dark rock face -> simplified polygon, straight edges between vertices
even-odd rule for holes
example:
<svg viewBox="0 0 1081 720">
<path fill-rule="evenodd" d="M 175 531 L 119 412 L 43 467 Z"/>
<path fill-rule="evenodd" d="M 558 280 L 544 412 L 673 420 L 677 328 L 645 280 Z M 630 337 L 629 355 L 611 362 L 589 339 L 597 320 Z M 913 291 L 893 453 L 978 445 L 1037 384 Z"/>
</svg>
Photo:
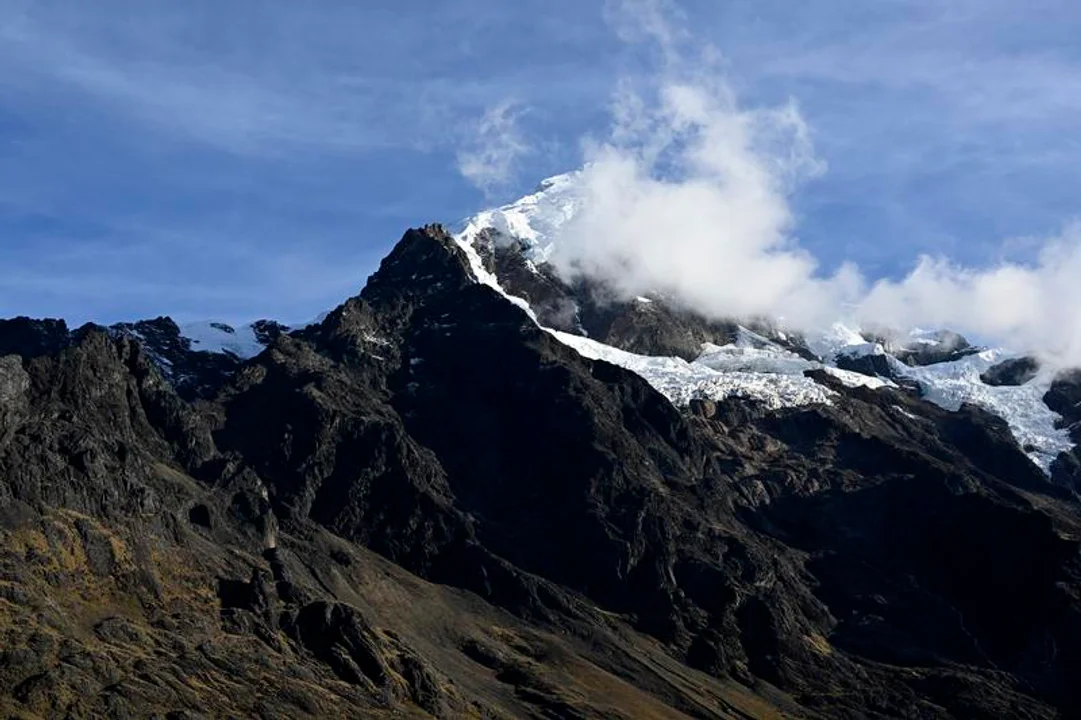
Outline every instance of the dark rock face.
<svg viewBox="0 0 1081 720">
<path fill-rule="evenodd" d="M 841 369 L 856 372 L 873 377 L 877 376 L 888 378 L 893 378 L 894 374 L 889 364 L 888 357 L 884 354 L 864 354 L 860 355 L 840 354 L 835 359 L 836 366 Z"/>
<path fill-rule="evenodd" d="M 635 301 L 623 302 L 609 296 L 604 288 L 581 280 L 574 290 L 583 300 L 581 311 L 583 329 L 590 337 L 631 352 L 646 355 L 667 355 L 693 360 L 701 353 L 701 345 L 707 342 L 722 345 L 735 341 L 737 330 L 736 323 L 712 322 L 692 312 L 678 310 L 666 303 Z"/>
<path fill-rule="evenodd" d="M 915 343 L 902 347 L 893 349 L 893 355 L 906 364 L 914 366 L 924 366 L 957 360 L 980 351 L 977 347 L 971 345 L 968 340 L 958 333 L 947 331 L 939 331 L 930 339 L 934 342 Z"/>
<path fill-rule="evenodd" d="M 289 331 L 288 327 L 278 322 L 271 320 L 259 320 L 252 324 L 252 328 L 256 338 L 264 346 L 269 345 L 279 337 Z"/>
<path fill-rule="evenodd" d="M 57 353 L 71 344 L 71 334 L 64 320 L 49 319 L 45 320 L 35 320 L 24 317 L 0 321 L 0 355 L 17 355 L 28 358 Z"/>
<path fill-rule="evenodd" d="M 883 353 L 877 354 L 860 354 L 840 353 L 834 359 L 834 364 L 840 369 L 855 372 L 872 377 L 879 377 L 887 379 L 909 392 L 919 396 L 925 393 L 919 382 L 896 371 L 895 367 L 891 364 L 889 356 Z"/>
<path fill-rule="evenodd" d="M 990 368 L 981 375 L 981 380 L 986 384 L 994 386 L 1016 386 L 1023 385 L 1036 377 L 1040 367 L 1036 359 L 1028 357 L 1008 359 Z"/>
<path fill-rule="evenodd" d="M 1076 443 L 1081 442 L 1081 371 L 1073 370 L 1059 373 L 1044 397 L 1044 402 L 1055 412 L 1062 416 L 1062 426 L 1069 429 L 1071 438 Z M 1081 449 L 1075 446 L 1070 452 L 1061 454 L 1052 467 L 1052 476 L 1056 483 L 1071 488 L 1076 492 L 1081 492 Z"/>
<path fill-rule="evenodd" d="M 465 256 L 441 227 L 407 232 L 361 293 L 301 333 L 267 332 L 268 351 L 223 373 L 209 367 L 182 396 L 142 342 L 122 333 L 18 321 L 0 327 L 0 704 L 8 714 L 83 717 L 219 712 L 238 716 L 635 717 L 1056 717 L 1081 713 L 1081 513 L 1074 494 L 1049 482 L 1025 456 L 1002 421 L 971 406 L 949 413 L 903 391 L 843 387 L 824 372 L 811 375 L 840 393 L 835 405 L 771 411 L 736 399 L 675 408 L 637 376 L 611 365 L 583 359 L 470 274 Z M 517 262 L 522 256 L 493 243 L 485 259 L 550 319 L 642 352 L 691 352 L 736 330 L 722 323 L 708 326 L 657 303 L 607 304 Z M 1072 381 L 1063 379 L 1047 402 L 1075 406 Z M 175 336 L 166 321 L 153 321 L 163 347 Z"/>
<path fill-rule="evenodd" d="M 1071 428 L 1081 422 L 1081 371 L 1074 371 L 1063 372 L 1057 376 L 1045 396 L 1044 401 L 1052 410 L 1061 415 L 1066 426 Z"/>
<path fill-rule="evenodd" d="M 228 353 L 205 352 L 193 347 L 192 342 L 181 334 L 181 330 L 171 318 L 160 317 L 131 323 L 118 323 L 107 328 L 89 324 L 72 332 L 63 320 L 33 320 L 26 318 L 0 320 L 0 356 L 8 354 L 29 358 L 55 354 L 76 344 L 90 333 L 106 332 L 115 337 L 125 337 L 140 345 L 144 353 L 185 400 L 213 397 L 237 371 L 242 363 L 241 359 Z M 272 321 L 260 321 L 252 325 L 259 343 L 268 344 L 286 331 L 287 327 Z M 227 325 L 215 324 L 217 328 L 227 333 L 236 332 Z"/>
<path fill-rule="evenodd" d="M 170 317 L 160 317 L 153 320 L 117 324 L 108 329 L 111 334 L 131 338 L 140 345 L 148 357 L 159 369 L 184 399 L 209 398 L 216 394 L 237 370 L 242 361 L 230 354 L 205 352 L 193 349 L 191 341 L 181 335 L 180 329 Z"/>
</svg>

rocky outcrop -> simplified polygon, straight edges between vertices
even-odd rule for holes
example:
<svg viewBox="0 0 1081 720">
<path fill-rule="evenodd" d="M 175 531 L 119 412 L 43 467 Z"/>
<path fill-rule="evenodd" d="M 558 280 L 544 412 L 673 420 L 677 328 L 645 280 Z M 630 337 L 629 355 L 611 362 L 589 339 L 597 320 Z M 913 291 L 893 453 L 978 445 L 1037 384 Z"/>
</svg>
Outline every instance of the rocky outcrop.
<svg viewBox="0 0 1081 720">
<path fill-rule="evenodd" d="M 72 334 L 64 320 L 51 319 L 39 320 L 21 317 L 0 321 L 0 355 L 16 355 L 27 359 L 56 353 L 70 346 L 72 341 Z"/>
<path fill-rule="evenodd" d="M 113 325 L 108 330 L 112 335 L 130 338 L 137 343 L 181 397 L 187 400 L 213 397 L 235 373 L 242 362 L 236 356 L 226 353 L 206 352 L 193 348 L 191 341 L 182 335 L 179 326 L 169 317 L 160 317 L 155 319 Z"/>
<path fill-rule="evenodd" d="M 963 336 L 957 333 L 949 331 L 938 331 L 929 337 L 899 345 L 887 341 L 886 344 L 893 355 L 903 363 L 913 366 L 923 366 L 958 360 L 966 356 L 977 353 L 981 350 L 974 346 Z"/>
<path fill-rule="evenodd" d="M 1044 398 L 1045 403 L 1055 412 L 1062 416 L 1064 425 L 1072 428 L 1081 423 L 1081 371 L 1073 370 L 1060 373 L 1053 381 Z"/>
<path fill-rule="evenodd" d="M 869 353 L 851 354 L 841 353 L 836 356 L 835 361 L 836 367 L 841 369 L 855 372 L 872 377 L 880 377 L 893 379 L 896 375 L 890 365 L 888 356 L 884 353 Z"/>
<path fill-rule="evenodd" d="M 1071 439 L 1076 443 L 1081 443 L 1081 371 L 1069 370 L 1058 373 L 1043 398 L 1045 403 L 1055 412 L 1062 416 L 1061 426 L 1069 429 Z M 1081 450 L 1076 445 L 1070 452 L 1061 454 L 1052 467 L 1052 476 L 1056 483 L 1071 488 L 1076 492 L 1081 493 Z"/>
<path fill-rule="evenodd" d="M 1034 358 L 1026 357 L 1008 359 L 990 368 L 980 376 L 982 381 L 986 384 L 994 386 L 1016 386 L 1023 385 L 1036 377 L 1040 367 L 1039 362 Z"/>
<path fill-rule="evenodd" d="M 53 355 L 78 343 L 90 333 L 107 333 L 114 337 L 128 338 L 140 346 L 141 350 L 183 399 L 211 398 L 228 382 L 242 364 L 242 359 L 227 352 L 207 352 L 194 347 L 190 339 L 183 336 L 179 327 L 170 317 L 160 317 L 131 323 L 118 323 L 106 328 L 91 323 L 72 331 L 63 320 L 33 320 L 26 317 L 0 321 L 0 355 L 13 354 L 25 358 Z M 282 333 L 286 327 L 272 321 L 259 321 L 252 326 L 258 341 L 267 344 Z M 225 332 L 235 332 L 228 325 L 214 324 Z"/>
</svg>

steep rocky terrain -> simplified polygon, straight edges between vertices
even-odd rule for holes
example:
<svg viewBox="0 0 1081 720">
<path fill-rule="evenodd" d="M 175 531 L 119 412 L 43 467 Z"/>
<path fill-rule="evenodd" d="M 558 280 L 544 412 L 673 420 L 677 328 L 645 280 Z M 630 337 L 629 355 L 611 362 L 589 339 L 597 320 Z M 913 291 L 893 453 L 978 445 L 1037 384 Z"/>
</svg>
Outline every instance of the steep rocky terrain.
<svg viewBox="0 0 1081 720">
<path fill-rule="evenodd" d="M 1057 459 L 1050 476 L 1027 456 L 1008 423 L 984 408 L 962 403 L 956 410 L 926 401 L 918 385 L 853 383 L 831 368 L 808 365 L 799 378 L 830 400 L 775 408 L 742 396 L 698 397 L 676 406 L 638 374 L 601 360 L 590 360 L 537 324 L 527 311 L 479 279 L 463 244 L 437 226 L 408 231 L 358 295 L 317 324 L 265 333 L 266 350 L 249 359 L 182 346 L 162 363 L 168 322 L 73 331 L 55 321 L 0 322 L 0 709 L 10 717 L 1071 717 L 1081 713 L 1081 509 L 1069 473 L 1070 452 Z M 493 242 L 483 260 L 510 294 L 526 298 L 541 326 L 582 333 L 628 352 L 695 359 L 704 342 L 720 346 L 750 335 L 736 323 L 712 322 L 655 297 L 624 302 L 583 281 L 578 287 Z M 1047 392 L 1063 423 L 1077 423 L 1078 382 L 1063 375 Z M 755 325 L 756 335 L 807 359 L 818 357 L 807 340 Z M 1024 383 L 1025 367 L 1004 368 L 990 376 L 1007 388 Z M 960 341 L 939 344 L 952 360 L 967 355 Z M 905 358 L 915 365 L 945 360 L 914 352 Z"/>
</svg>

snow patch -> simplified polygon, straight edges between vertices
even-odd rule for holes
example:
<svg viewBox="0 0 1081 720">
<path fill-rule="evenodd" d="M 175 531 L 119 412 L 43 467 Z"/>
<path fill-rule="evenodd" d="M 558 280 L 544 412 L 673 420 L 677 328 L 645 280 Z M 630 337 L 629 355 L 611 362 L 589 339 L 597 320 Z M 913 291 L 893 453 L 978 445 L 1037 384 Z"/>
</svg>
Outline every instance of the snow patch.
<svg viewBox="0 0 1081 720">
<path fill-rule="evenodd" d="M 722 400 L 728 397 L 741 397 L 757 401 L 772 409 L 817 404 L 831 404 L 835 393 L 801 374 L 775 373 L 746 370 L 718 370 L 697 361 L 688 362 L 680 358 L 636 355 L 584 337 L 548 329 L 549 333 L 587 358 L 606 361 L 636 373 L 677 406 L 684 406 L 694 399 Z"/>
<path fill-rule="evenodd" d="M 988 350 L 953 361 L 918 367 L 910 367 L 898 362 L 894 366 L 895 371 L 918 382 L 923 390 L 925 399 L 948 410 L 955 411 L 964 403 L 977 405 L 1004 419 L 1021 447 L 1030 447 L 1029 457 L 1046 472 L 1050 472 L 1050 466 L 1060 453 L 1071 449 L 1073 445 L 1067 429 L 1055 427 L 1062 418 L 1044 403 L 1043 398 L 1053 379 L 1053 372 L 1042 372 L 1035 378 L 1020 386 L 991 386 L 982 382 L 980 375 L 993 366 L 1014 355 L 1001 350 Z"/>
<path fill-rule="evenodd" d="M 703 344 L 703 352 L 694 362 L 720 372 L 756 372 L 791 375 L 801 374 L 806 370 L 822 367 L 821 364 L 809 361 L 775 345 L 755 347 L 737 343 L 721 346 L 707 343 Z"/>
<path fill-rule="evenodd" d="M 891 407 L 907 418 L 914 421 L 919 421 L 922 419 L 915 415 L 899 405 L 895 404 Z"/>
<path fill-rule="evenodd" d="M 806 359 L 752 331 L 739 326 L 736 341 L 730 345 L 720 346 L 707 343 L 703 344 L 703 352 L 694 362 L 721 372 L 752 372 L 782 375 L 801 376 L 808 370 L 822 370 L 849 387 L 865 387 L 876 389 L 896 386 L 893 382 L 885 379 L 839 369 L 822 363 Z"/>
<path fill-rule="evenodd" d="M 241 359 L 248 359 L 256 356 L 264 350 L 264 346 L 257 338 L 252 324 L 234 328 L 224 323 L 207 321 L 180 325 L 180 334 L 191 342 L 191 350 L 215 353 L 227 353 Z"/>
<path fill-rule="evenodd" d="M 491 229 L 504 236 L 522 241 L 526 245 L 525 254 L 526 260 L 539 264 L 548 260 L 554 247 L 552 240 L 563 226 L 578 212 L 582 204 L 578 183 L 581 173 L 576 171 L 551 177 L 543 181 L 533 193 L 500 208 L 483 211 L 467 221 L 459 236 L 464 242 L 472 245 L 481 231 Z"/>
<path fill-rule="evenodd" d="M 807 343 L 810 350 L 828 363 L 841 354 L 855 355 L 864 354 L 881 354 L 874 350 L 878 345 L 867 341 L 858 330 L 847 326 L 841 323 L 835 323 L 829 328 L 816 336 L 808 337 Z"/>
</svg>

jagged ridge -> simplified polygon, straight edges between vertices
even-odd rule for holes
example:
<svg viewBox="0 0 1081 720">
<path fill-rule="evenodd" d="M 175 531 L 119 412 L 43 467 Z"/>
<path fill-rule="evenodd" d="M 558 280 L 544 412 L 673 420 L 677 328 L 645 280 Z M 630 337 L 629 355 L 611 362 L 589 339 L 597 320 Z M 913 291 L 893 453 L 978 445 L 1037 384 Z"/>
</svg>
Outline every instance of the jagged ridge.
<svg viewBox="0 0 1081 720">
<path fill-rule="evenodd" d="M 240 365 L 213 397 L 190 404 L 178 395 L 139 343 L 89 328 L 52 347 L 48 331 L 0 361 L 0 483 L 4 556 L 0 674 L 11 712 L 73 715 L 205 711 L 277 716 L 407 713 L 442 716 L 671 717 L 778 716 L 1048 717 L 1076 710 L 1081 626 L 1078 504 L 1030 463 L 1001 419 L 970 405 L 949 412 L 899 388 L 853 388 L 821 369 L 808 378 L 836 395 L 832 403 L 770 409 L 734 396 L 676 407 L 635 373 L 581 356 L 476 277 L 456 239 L 432 227 L 407 233 L 360 294 L 308 329 L 274 338 L 266 352 Z"/>
</svg>

